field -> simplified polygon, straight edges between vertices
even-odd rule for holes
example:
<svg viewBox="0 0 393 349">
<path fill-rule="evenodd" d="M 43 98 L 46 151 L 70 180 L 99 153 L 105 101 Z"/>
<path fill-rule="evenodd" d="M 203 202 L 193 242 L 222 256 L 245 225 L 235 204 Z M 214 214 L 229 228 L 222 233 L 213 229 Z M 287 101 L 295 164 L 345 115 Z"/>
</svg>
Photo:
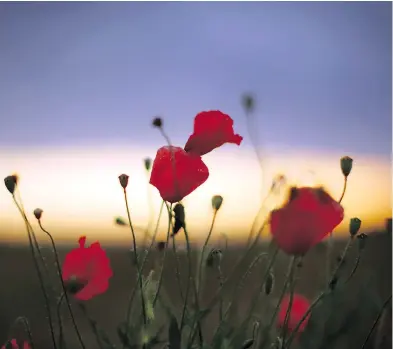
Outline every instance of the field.
<svg viewBox="0 0 393 349">
<path fill-rule="evenodd" d="M 14 320 L 19 316 L 26 316 L 31 324 L 36 349 L 52 349 L 49 342 L 50 335 L 46 330 L 45 315 L 42 296 L 28 247 L 0 246 L 0 278 L 2 282 L 0 292 L 0 339 L 2 343 L 9 337 L 26 338 L 21 326 L 10 328 Z M 391 234 L 385 233 L 370 234 L 357 271 L 349 283 L 345 300 L 336 311 L 344 313 L 355 310 L 359 305 L 354 301 L 364 284 L 367 291 L 373 291 L 382 303 L 391 294 L 392 276 L 392 249 Z M 125 248 L 111 248 L 107 250 L 114 273 L 109 289 L 106 293 L 86 302 L 89 315 L 97 321 L 99 327 L 105 329 L 111 339 L 120 348 L 115 328 L 125 317 L 127 301 L 136 279 L 136 269 L 132 266 L 129 251 Z M 304 259 L 302 266 L 299 270 L 299 279 L 296 287 L 296 291 L 311 299 L 315 298 L 324 286 L 325 280 L 325 259 L 326 243 L 318 244 Z M 345 348 L 360 349 L 378 313 L 371 311 L 361 316 L 360 322 L 352 325 L 346 333 L 339 336 L 334 345 L 335 349 Z M 231 323 L 236 326 L 247 310 L 250 301 L 256 292 L 266 263 L 262 260 L 250 273 L 237 299 L 236 309 L 231 318 Z M 263 322 L 279 296 L 286 272 L 289 258 L 280 252 L 274 267 L 275 286 L 272 294 L 267 297 L 263 297 L 255 312 Z M 173 255 L 168 251 L 163 282 L 163 290 L 175 309 L 175 314 L 180 317 L 182 303 L 180 299 L 175 273 L 175 265 Z M 383 326 L 379 326 L 375 332 L 386 332 L 384 340 L 372 338 L 368 343 L 367 348 L 391 348 L 391 305 L 383 318 Z M 88 349 L 98 348 L 91 331 L 89 323 L 77 305 L 73 302 L 78 324 Z M 204 284 L 203 307 L 216 291 L 219 284 L 216 270 L 208 270 Z M 241 247 L 232 246 L 223 254 L 222 267 L 223 274 L 227 275 L 243 251 Z M 63 317 L 66 328 L 66 337 L 71 349 L 80 347 L 73 331 L 66 307 L 63 307 Z M 203 333 L 208 340 L 211 336 L 218 320 L 216 308 L 203 323 Z M 349 252 L 342 275 L 348 275 L 353 268 L 358 252 L 356 242 Z M 145 269 L 145 275 L 152 269 L 161 265 L 162 252 L 155 250 Z M 187 271 L 187 260 L 184 252 L 180 252 L 179 258 L 181 270 L 183 293 L 185 288 Z M 49 247 L 43 247 L 47 263 L 54 272 L 54 263 Z M 232 285 L 236 285 L 245 271 L 246 266 L 242 266 L 234 275 Z M 335 243 L 335 257 L 339 256 L 346 242 L 338 240 Z M 155 313 L 157 321 L 167 322 L 163 314 Z M 67 251 L 60 247 L 59 252 L 61 261 Z M 258 246 L 258 253 L 262 249 L 266 249 L 268 245 Z M 138 313 L 132 321 L 141 321 Z M 225 298 L 231 293 L 226 291 Z M 324 345 L 314 347 L 324 348 Z"/>
</svg>

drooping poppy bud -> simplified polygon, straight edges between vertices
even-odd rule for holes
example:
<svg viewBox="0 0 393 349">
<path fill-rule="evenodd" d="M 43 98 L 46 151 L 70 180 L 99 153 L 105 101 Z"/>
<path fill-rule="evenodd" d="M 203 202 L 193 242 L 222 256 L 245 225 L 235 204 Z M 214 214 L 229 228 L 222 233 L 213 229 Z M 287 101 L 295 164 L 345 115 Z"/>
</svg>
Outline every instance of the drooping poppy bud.
<svg viewBox="0 0 393 349">
<path fill-rule="evenodd" d="M 248 94 L 244 94 L 242 97 L 242 105 L 246 112 L 247 113 L 251 113 L 254 111 L 255 107 L 255 101 L 252 95 Z"/>
<path fill-rule="evenodd" d="M 353 159 L 347 156 L 345 156 L 340 159 L 341 170 L 344 176 L 347 177 L 348 177 L 352 169 L 353 161 Z"/>
<path fill-rule="evenodd" d="M 349 229 L 350 233 L 351 236 L 355 236 L 359 231 L 361 226 L 361 220 L 358 218 L 351 218 L 350 221 Z"/>
<path fill-rule="evenodd" d="M 116 217 L 115 220 L 115 224 L 119 225 L 120 226 L 124 226 L 128 225 L 125 220 L 121 217 Z"/>
<path fill-rule="evenodd" d="M 154 127 L 161 128 L 163 125 L 163 120 L 159 117 L 155 117 L 152 122 L 152 124 Z"/>
<path fill-rule="evenodd" d="M 222 205 L 223 201 L 223 197 L 219 195 L 216 195 L 212 197 L 212 206 L 215 211 L 218 211 Z"/>
<path fill-rule="evenodd" d="M 118 178 L 119 178 L 119 181 L 123 189 L 126 189 L 128 185 L 129 176 L 125 174 L 121 174 Z"/>
<path fill-rule="evenodd" d="M 184 207 L 182 204 L 178 203 L 179 204 L 176 204 L 173 210 L 173 211 L 175 214 L 175 222 L 173 227 L 172 236 L 176 235 L 180 230 L 182 228 L 185 226 L 185 212 Z"/>
<path fill-rule="evenodd" d="M 11 176 L 7 176 L 4 180 L 5 185 L 8 191 L 12 194 L 14 194 L 14 192 L 18 183 L 18 176 L 16 175 L 9 175 Z"/>
<path fill-rule="evenodd" d="M 43 210 L 39 208 L 36 208 L 33 213 L 34 213 L 35 218 L 38 220 L 40 220 L 43 212 Z"/>
<path fill-rule="evenodd" d="M 267 277 L 266 281 L 264 285 L 264 291 L 266 295 L 270 295 L 273 290 L 274 286 L 274 280 L 275 282 L 274 275 L 271 270 Z"/>
</svg>

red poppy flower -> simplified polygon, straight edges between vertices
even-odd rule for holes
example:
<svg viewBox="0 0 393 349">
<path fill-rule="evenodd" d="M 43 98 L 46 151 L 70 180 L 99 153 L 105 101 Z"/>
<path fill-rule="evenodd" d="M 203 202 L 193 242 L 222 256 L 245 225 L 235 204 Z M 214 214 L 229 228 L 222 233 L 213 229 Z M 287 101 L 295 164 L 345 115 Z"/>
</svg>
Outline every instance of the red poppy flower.
<svg viewBox="0 0 393 349">
<path fill-rule="evenodd" d="M 292 300 L 291 310 L 288 317 L 287 326 L 288 332 L 292 332 L 296 327 L 310 307 L 310 302 L 304 297 L 298 294 L 294 294 Z M 284 326 L 285 322 L 286 315 L 289 308 L 290 299 L 290 295 L 288 293 L 283 299 L 280 305 L 277 321 L 277 327 L 281 328 Z M 298 333 L 303 332 L 310 318 L 310 313 L 299 327 Z"/>
<path fill-rule="evenodd" d="M 69 292 L 73 294 L 79 300 L 88 300 L 93 297 L 106 291 L 109 285 L 109 278 L 112 277 L 113 273 L 110 266 L 110 262 L 106 254 L 105 250 L 102 249 L 99 242 L 92 243 L 89 247 L 85 247 L 86 237 L 82 236 L 79 240 L 79 247 L 72 250 L 66 255 L 62 270 L 62 277 Z"/>
<path fill-rule="evenodd" d="M 239 145 L 244 138 L 237 134 L 234 134 L 232 118 L 228 115 L 218 111 L 205 111 L 196 115 L 194 122 L 194 132 L 189 138 L 184 148 L 187 152 L 202 156 L 203 155 L 221 146 L 226 143 L 233 143 Z"/>
<path fill-rule="evenodd" d="M 164 146 L 159 149 L 154 160 L 151 173 L 150 183 L 158 189 L 163 200 L 173 203 L 181 200 L 192 192 L 206 181 L 209 175 L 209 172 L 207 167 L 199 156 L 188 153 L 180 147 L 168 146 Z"/>
<path fill-rule="evenodd" d="M 20 348 L 18 344 L 17 343 L 16 339 L 12 339 L 10 342 L 11 346 L 12 349 L 18 349 Z M 26 341 L 25 341 L 22 348 L 25 349 L 31 349 L 31 348 L 28 342 Z M 2 349 L 6 349 L 6 346 L 4 345 L 0 348 Z"/>
<path fill-rule="evenodd" d="M 292 188 L 290 197 L 287 203 L 280 209 L 271 212 L 270 221 L 271 234 L 278 245 L 285 253 L 292 255 L 304 255 L 308 250 L 319 242 L 338 225 L 342 222 L 344 215 L 344 211 L 341 205 L 337 202 L 322 188 L 316 188 L 305 187 L 301 188 Z"/>
</svg>

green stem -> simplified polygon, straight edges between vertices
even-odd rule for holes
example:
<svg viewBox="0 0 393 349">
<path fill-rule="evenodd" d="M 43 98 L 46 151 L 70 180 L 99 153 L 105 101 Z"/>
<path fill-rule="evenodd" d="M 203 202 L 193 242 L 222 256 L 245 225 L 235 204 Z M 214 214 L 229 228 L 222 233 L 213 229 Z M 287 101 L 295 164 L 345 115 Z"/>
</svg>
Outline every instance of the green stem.
<svg viewBox="0 0 393 349">
<path fill-rule="evenodd" d="M 288 325 L 291 314 L 293 302 L 294 292 L 295 286 L 294 279 L 294 275 L 296 263 L 296 257 L 292 257 L 291 259 L 289 273 L 289 287 L 290 291 L 289 298 L 290 296 L 288 308 L 285 316 L 283 329 L 282 336 L 282 342 L 285 343 L 286 336 L 288 331 Z"/>
<path fill-rule="evenodd" d="M 76 322 L 71 306 L 67 291 L 63 280 L 61 267 L 59 261 L 57 249 L 53 238 L 51 234 L 43 227 L 40 219 L 38 219 L 39 227 L 40 225 L 41 230 L 47 234 L 51 242 L 55 257 L 55 262 L 58 274 L 60 279 L 63 292 L 66 302 L 70 315 L 73 325 L 75 331 L 77 335 L 79 341 L 82 348 L 86 348 L 83 341 L 82 337 L 77 326 Z"/>
<path fill-rule="evenodd" d="M 326 296 L 329 291 L 329 287 L 333 280 L 335 280 L 337 276 L 343 265 L 344 260 L 349 249 L 353 241 L 353 236 L 350 236 L 346 245 L 343 253 L 340 262 L 336 268 L 328 284 L 327 289 L 318 296 L 310 306 L 296 326 L 289 337 L 286 343 L 285 344 L 285 349 L 289 349 L 291 344 L 297 333 L 300 327 L 305 320 L 319 302 Z"/>
<path fill-rule="evenodd" d="M 48 295 L 46 291 L 45 285 L 42 273 L 39 266 L 34 248 L 33 240 L 32 236 L 31 227 L 25 214 L 25 213 L 16 200 L 15 196 L 13 195 L 14 202 L 23 218 L 25 223 L 26 229 L 28 233 L 29 244 L 33 259 L 33 263 L 34 263 L 39 280 L 40 285 L 44 298 L 44 305 L 48 316 L 48 320 L 51 336 L 52 341 L 53 343 L 54 349 L 57 349 L 57 345 L 56 343 L 54 330 L 52 316 L 50 309 L 50 304 Z"/>
<path fill-rule="evenodd" d="M 59 329 L 59 339 L 58 337 L 59 345 L 60 349 L 63 349 L 65 344 L 64 337 L 63 327 L 61 313 L 61 307 L 64 296 L 65 293 L 63 292 L 58 300 L 56 308 L 57 315 L 58 319 Z"/>
</svg>

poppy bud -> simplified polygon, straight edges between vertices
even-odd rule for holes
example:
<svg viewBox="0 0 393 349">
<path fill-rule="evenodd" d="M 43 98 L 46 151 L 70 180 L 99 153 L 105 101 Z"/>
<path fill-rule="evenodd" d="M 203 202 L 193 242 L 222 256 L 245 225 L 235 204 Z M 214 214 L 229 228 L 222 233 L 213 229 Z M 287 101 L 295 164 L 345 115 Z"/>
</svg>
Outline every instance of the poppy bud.
<svg viewBox="0 0 393 349">
<path fill-rule="evenodd" d="M 185 212 L 184 207 L 183 205 L 178 203 L 179 204 L 176 204 L 173 210 L 175 214 L 175 222 L 173 228 L 172 236 L 176 235 L 180 230 L 182 228 L 185 226 Z"/>
<path fill-rule="evenodd" d="M 159 117 L 155 117 L 152 122 L 152 124 L 154 127 L 161 128 L 163 126 L 163 122 L 161 118 Z"/>
<path fill-rule="evenodd" d="M 340 159 L 341 170 L 344 176 L 347 177 L 350 173 L 352 169 L 353 159 L 347 156 L 345 156 Z"/>
<path fill-rule="evenodd" d="M 119 181 L 123 189 L 126 189 L 128 185 L 129 176 L 125 174 L 121 174 L 118 178 L 119 178 Z"/>
<path fill-rule="evenodd" d="M 7 176 L 4 180 L 5 185 L 8 190 L 11 194 L 14 194 L 15 189 L 18 183 L 18 176 L 16 175 L 9 175 L 11 176 Z"/>
<path fill-rule="evenodd" d="M 264 290 L 266 295 L 270 295 L 273 289 L 274 285 L 274 276 L 272 272 L 270 271 L 267 277 L 266 281 L 264 285 Z"/>
<path fill-rule="evenodd" d="M 359 231 L 361 226 L 361 220 L 357 218 L 351 218 L 350 221 L 349 229 L 350 233 L 351 236 L 355 236 Z"/>
<path fill-rule="evenodd" d="M 43 212 L 43 210 L 39 208 L 36 208 L 33 213 L 37 220 L 40 220 Z"/>
<path fill-rule="evenodd" d="M 282 337 L 276 337 L 275 341 L 272 343 L 270 348 L 273 349 L 281 349 L 283 344 L 283 342 L 281 338 Z"/>
<path fill-rule="evenodd" d="M 357 237 L 359 245 L 359 249 L 362 250 L 364 250 L 368 236 L 365 234 L 363 233 L 357 236 Z"/>
<path fill-rule="evenodd" d="M 215 211 L 218 211 L 220 208 L 223 202 L 223 197 L 219 195 L 216 195 L 212 197 L 212 206 Z"/>
<path fill-rule="evenodd" d="M 255 101 L 252 95 L 248 94 L 246 94 L 242 96 L 242 104 L 246 112 L 250 113 L 254 111 L 255 105 Z"/>
<path fill-rule="evenodd" d="M 159 241 L 156 246 L 158 251 L 162 251 L 164 250 L 166 246 L 166 242 L 164 241 Z"/>
<path fill-rule="evenodd" d="M 145 158 L 144 160 L 144 164 L 146 171 L 150 171 L 152 162 L 151 158 Z"/>
<path fill-rule="evenodd" d="M 115 224 L 122 226 L 124 226 L 128 225 L 122 217 L 118 217 L 116 218 L 115 219 Z"/>
</svg>

